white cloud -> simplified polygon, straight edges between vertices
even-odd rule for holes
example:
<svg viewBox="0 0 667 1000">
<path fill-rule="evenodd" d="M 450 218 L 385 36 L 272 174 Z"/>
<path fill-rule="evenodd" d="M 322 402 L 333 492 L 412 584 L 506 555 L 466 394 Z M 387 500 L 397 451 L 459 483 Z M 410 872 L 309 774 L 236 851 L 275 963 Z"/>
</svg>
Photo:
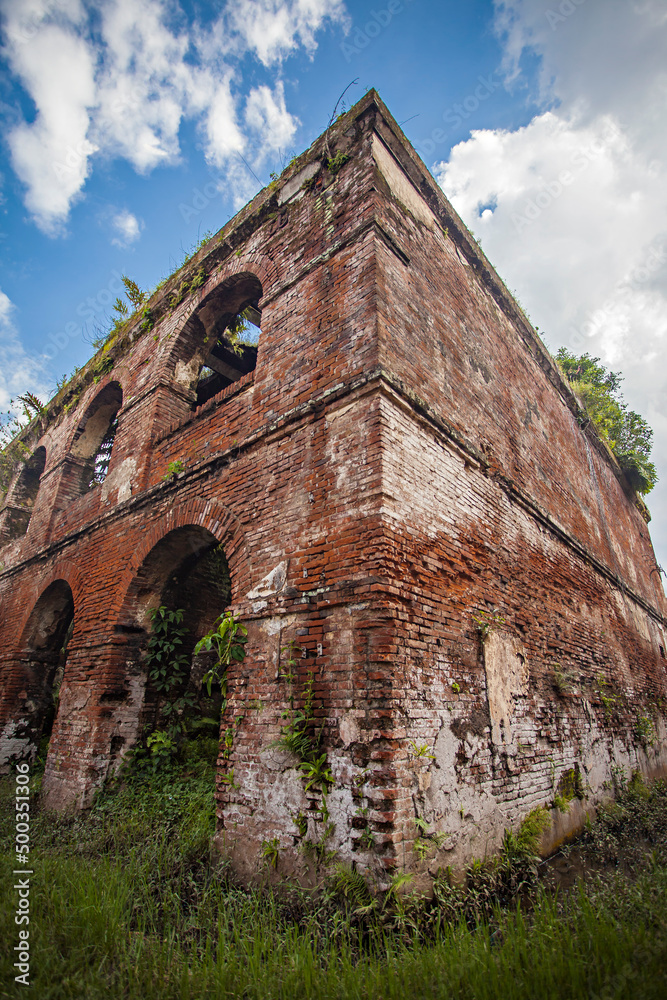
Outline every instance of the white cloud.
<svg viewBox="0 0 667 1000">
<path fill-rule="evenodd" d="M 139 172 L 146 172 L 161 164 L 177 161 L 180 152 L 178 134 L 182 116 L 188 109 L 188 86 L 190 71 L 184 60 L 190 44 L 186 34 L 174 34 L 165 23 L 167 10 L 162 0 L 108 0 L 100 8 L 102 17 L 101 32 L 105 43 L 103 68 L 98 77 L 99 114 L 96 120 L 96 133 L 105 150 L 128 159 Z"/>
<path fill-rule="evenodd" d="M 0 412 L 9 411 L 11 400 L 29 390 L 45 401 L 49 395 L 47 386 L 48 382 L 45 370 L 41 362 L 28 356 L 21 343 L 13 321 L 14 307 L 8 296 L 0 290 Z"/>
<path fill-rule="evenodd" d="M 667 46 L 667 11 L 659 0 L 606 0 L 605 5 L 589 0 L 560 5 L 546 0 L 497 0 L 497 25 L 505 50 L 505 65 L 513 87 L 522 85 L 521 60 L 528 49 L 540 57 L 539 86 L 534 96 L 540 109 L 527 126 L 513 131 L 479 130 L 453 149 L 447 162 L 436 165 L 438 180 L 460 214 L 481 240 L 483 248 L 554 350 L 562 344 L 578 353 L 589 352 L 625 375 L 624 394 L 629 404 L 647 418 L 655 430 L 654 456 L 662 481 L 648 499 L 653 514 L 652 533 L 661 561 L 667 565 L 667 188 L 667 74 L 664 57 Z M 573 13 L 556 20 L 550 15 L 562 9 Z"/>
<path fill-rule="evenodd" d="M 266 85 L 251 89 L 246 103 L 245 120 L 247 126 L 258 138 L 260 145 L 258 161 L 262 160 L 268 153 L 285 148 L 293 138 L 299 123 L 286 109 L 283 86 L 280 81 L 273 92 Z"/>
<path fill-rule="evenodd" d="M 33 38 L 10 47 L 10 61 L 12 68 L 34 100 L 37 110 L 36 118 L 31 124 L 21 123 L 10 132 L 8 139 L 15 171 L 27 187 L 26 205 L 44 231 L 53 234 L 57 232 L 84 183 L 89 171 L 89 159 L 96 147 L 87 137 L 90 120 L 90 109 L 95 101 L 94 70 L 92 57 L 86 43 L 61 26 L 48 23 L 42 25 Z M 17 32 L 26 25 L 22 12 L 13 24 Z"/>
<path fill-rule="evenodd" d="M 144 225 L 142 220 L 138 220 L 137 217 L 127 210 L 122 210 L 113 216 L 111 222 L 113 227 L 117 234 L 111 241 L 113 245 L 121 249 L 128 247 L 139 239 Z"/>
<path fill-rule="evenodd" d="M 4 17 L 5 53 L 13 72 L 35 104 L 35 120 L 22 121 L 8 132 L 14 170 L 27 188 L 25 203 L 39 226 L 51 236 L 62 232 L 72 205 L 81 195 L 95 154 L 126 158 L 139 173 L 177 162 L 180 156 L 179 130 L 185 117 L 196 119 L 204 136 L 207 161 L 230 170 L 234 156 L 245 151 L 258 162 L 266 152 L 283 147 L 292 138 L 298 122 L 286 109 L 279 63 L 300 47 L 313 54 L 316 34 L 324 24 L 344 19 L 343 0 L 230 0 L 211 23 L 189 25 L 177 0 L 92 0 L 85 6 L 77 0 L 0 0 Z M 240 61 L 250 53 L 268 67 L 275 65 L 273 85 L 256 85 L 247 99 L 243 129 L 239 112 L 245 102 L 239 74 Z M 239 173 L 237 162 L 229 175 L 233 184 Z"/>
<path fill-rule="evenodd" d="M 232 34 L 237 36 L 237 44 L 254 52 L 263 64 L 267 66 L 284 59 L 300 45 L 311 55 L 316 47 L 315 35 L 326 20 L 345 22 L 345 8 L 342 0 L 230 0 L 227 6 L 227 15 Z"/>
<path fill-rule="evenodd" d="M 204 126 L 206 138 L 206 157 L 208 162 L 218 167 L 223 166 L 232 154 L 242 152 L 245 147 L 245 137 L 238 125 L 235 102 L 231 92 L 231 74 L 227 74 L 225 78 L 215 86 L 208 105 Z"/>
</svg>

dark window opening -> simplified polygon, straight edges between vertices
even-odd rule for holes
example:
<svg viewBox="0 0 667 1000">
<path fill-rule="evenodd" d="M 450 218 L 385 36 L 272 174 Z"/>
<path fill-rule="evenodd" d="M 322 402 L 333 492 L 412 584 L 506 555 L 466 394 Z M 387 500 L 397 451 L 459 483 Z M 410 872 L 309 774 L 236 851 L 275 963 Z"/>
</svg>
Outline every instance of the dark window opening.
<svg viewBox="0 0 667 1000">
<path fill-rule="evenodd" d="M 46 460 L 46 452 L 44 447 L 39 447 L 27 461 L 21 472 L 11 498 L 6 504 L 6 526 L 4 530 L 4 536 L 6 540 L 18 538 L 27 532 L 39 489 L 41 477 L 44 471 Z"/>
<path fill-rule="evenodd" d="M 659 649 L 661 658 L 665 659 L 665 650 L 663 646 L 661 645 L 659 645 Z"/>
<path fill-rule="evenodd" d="M 259 311 L 253 304 L 248 304 L 235 315 L 221 317 L 224 327 L 223 331 L 217 338 L 202 367 L 196 389 L 196 406 L 200 406 L 221 391 L 255 369 L 256 365 L 261 316 Z"/>
<path fill-rule="evenodd" d="M 115 439 L 119 425 L 118 414 L 122 404 L 122 389 L 118 383 L 112 381 L 101 391 L 88 408 L 75 436 L 72 447 L 72 455 L 83 461 L 80 485 L 81 492 L 85 492 L 104 482 L 109 470 Z"/>
<path fill-rule="evenodd" d="M 28 759 L 45 758 L 59 703 L 59 692 L 66 666 L 68 651 L 74 628 L 74 605 L 71 590 L 65 581 L 59 580 L 49 586 L 35 606 L 28 622 L 23 639 L 23 665 L 22 687 L 24 691 L 22 706 L 17 714 L 20 719 L 16 737 L 24 744 L 22 756 Z"/>
<path fill-rule="evenodd" d="M 97 485 L 103 483 L 107 475 L 114 441 L 118 426 L 118 418 L 114 417 L 110 424 L 106 433 L 97 451 L 92 460 L 92 472 L 88 483 L 85 489 L 89 489 Z"/>
</svg>

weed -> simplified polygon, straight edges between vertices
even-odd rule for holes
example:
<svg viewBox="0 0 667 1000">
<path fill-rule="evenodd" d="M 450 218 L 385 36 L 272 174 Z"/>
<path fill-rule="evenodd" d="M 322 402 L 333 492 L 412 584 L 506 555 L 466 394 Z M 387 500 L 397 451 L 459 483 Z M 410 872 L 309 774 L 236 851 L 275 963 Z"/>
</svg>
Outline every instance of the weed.
<svg viewBox="0 0 667 1000">
<path fill-rule="evenodd" d="M 261 856 L 266 865 L 276 869 L 280 850 L 278 837 L 275 837 L 270 840 L 263 840 L 261 844 Z"/>
<path fill-rule="evenodd" d="M 367 850 L 372 850 L 375 845 L 375 840 L 372 831 L 367 826 L 363 831 L 359 839 L 359 843 Z"/>
<path fill-rule="evenodd" d="M 316 737 L 313 733 L 314 714 L 313 699 L 314 675 L 312 671 L 308 672 L 303 692 L 303 708 L 296 708 L 294 687 L 297 676 L 298 661 L 295 654 L 302 649 L 291 640 L 287 645 L 281 648 L 281 654 L 288 654 L 280 677 L 288 684 L 288 708 L 280 714 L 284 722 L 279 735 L 269 744 L 269 748 L 275 748 L 292 753 L 300 759 L 300 764 L 308 772 L 316 760 L 321 736 L 321 732 Z"/>
<path fill-rule="evenodd" d="M 431 753 L 428 744 L 418 744 L 413 741 L 409 741 L 408 748 L 408 753 L 417 759 L 423 759 L 436 760 L 435 755 Z"/>
<path fill-rule="evenodd" d="M 180 460 L 174 460 L 176 461 L 168 462 L 167 471 L 162 478 L 162 482 L 170 482 L 176 478 L 181 473 L 185 471 L 185 464 Z"/>
<path fill-rule="evenodd" d="M 340 151 L 333 157 L 328 159 L 327 164 L 327 168 L 331 174 L 335 177 L 346 163 L 350 160 L 350 156 L 342 151 Z"/>
<path fill-rule="evenodd" d="M 362 873 L 340 862 L 336 867 L 334 872 L 330 878 L 330 886 L 333 893 L 353 902 L 358 907 L 362 907 L 372 903 L 373 899 L 368 883 Z"/>
<path fill-rule="evenodd" d="M 497 613 L 497 608 L 492 612 L 488 612 L 481 610 L 471 616 L 476 625 L 477 630 L 483 642 L 484 642 L 492 630 L 500 628 L 506 623 L 506 619 Z"/>
<path fill-rule="evenodd" d="M 664 995 L 667 940 L 667 784 L 657 783 L 648 789 L 634 776 L 613 808 L 603 809 L 583 841 L 601 862 L 620 863 L 619 872 L 587 882 L 573 892 L 553 894 L 536 887 L 532 867 L 498 858 L 470 864 L 461 883 L 446 868 L 434 879 L 432 899 L 410 891 L 412 876 L 397 872 L 384 892 L 359 870 L 337 863 L 316 894 L 285 886 L 281 895 L 242 888 L 230 879 L 227 865 L 211 868 L 208 846 L 214 823 L 213 766 L 193 758 L 146 779 L 109 783 L 85 813 L 60 815 L 31 808 L 31 841 L 40 861 L 31 880 L 31 921 L 40 960 L 30 964 L 34 996 L 160 1000 L 164 997 L 307 997 L 318 1000 L 370 997 L 474 997 L 484 1000 L 507 996 L 517 1000 L 539 997 L 631 996 L 657 1000 Z M 12 863 L 14 838 L 14 781 L 3 778 L 0 784 L 0 865 L 5 894 L 0 914 L 3 941 L 15 939 Z M 11 947 L 0 953 L 3 982 L 11 982 L 15 974 Z M 632 878 L 624 876 L 631 857 Z M 647 861 L 642 844 L 653 851 Z M 324 859 L 332 854 L 317 846 Z"/>
<path fill-rule="evenodd" d="M 440 848 L 446 839 L 446 834 L 433 832 L 429 829 L 428 825 L 424 819 L 417 816 L 414 820 L 415 825 L 420 835 L 415 841 L 413 845 L 413 849 L 418 855 L 421 861 L 425 860 L 429 852 L 435 848 Z"/>
<path fill-rule="evenodd" d="M 308 791 L 318 785 L 325 796 L 329 789 L 335 784 L 335 780 L 328 767 L 326 752 L 313 760 L 302 762 L 299 766 L 304 773 L 305 785 L 305 790 Z"/>
<path fill-rule="evenodd" d="M 223 699 L 226 699 L 226 676 L 228 667 L 233 661 L 240 662 L 245 658 L 245 645 L 247 641 L 247 630 L 231 611 L 225 611 L 216 621 L 214 629 L 201 638 L 194 648 L 195 655 L 205 652 L 214 651 L 217 657 L 216 662 L 203 676 L 202 683 L 206 685 L 210 697 L 213 682 L 219 683 L 222 691 Z"/>
<path fill-rule="evenodd" d="M 657 735 L 654 723 L 648 715 L 637 714 L 634 730 L 634 735 L 636 740 L 645 750 L 656 745 L 657 741 Z"/>
<path fill-rule="evenodd" d="M 300 837 L 304 838 L 308 830 L 308 822 L 307 818 L 301 810 L 296 816 L 293 816 L 293 820 L 296 826 L 299 833 Z"/>
<path fill-rule="evenodd" d="M 575 672 L 570 670 L 563 670 L 558 662 L 552 665 L 553 673 L 553 683 L 558 693 L 562 695 L 569 694 L 574 692 L 577 678 Z"/>
<path fill-rule="evenodd" d="M 618 696 L 612 695 L 607 696 L 600 691 L 599 694 L 600 700 L 603 707 L 603 712 L 606 720 L 609 721 L 613 715 L 619 700 Z"/>
</svg>

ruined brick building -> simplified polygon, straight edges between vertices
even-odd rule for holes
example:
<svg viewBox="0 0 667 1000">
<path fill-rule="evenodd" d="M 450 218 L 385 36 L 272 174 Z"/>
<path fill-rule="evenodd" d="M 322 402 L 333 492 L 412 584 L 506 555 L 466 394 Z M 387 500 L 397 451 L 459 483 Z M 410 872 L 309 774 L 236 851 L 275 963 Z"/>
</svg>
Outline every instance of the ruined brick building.
<svg viewBox="0 0 667 1000">
<path fill-rule="evenodd" d="M 43 790 L 48 806 L 83 806 L 141 735 L 151 706 L 145 661 L 150 607 L 184 607 L 192 644 L 229 606 L 250 629 L 246 659 L 230 668 L 222 731 L 232 733 L 219 769 L 217 842 L 244 875 L 257 871 L 262 843 L 277 837 L 280 874 L 303 868 L 306 840 L 366 867 L 433 868 L 494 850 L 503 832 L 535 806 L 565 798 L 568 811 L 553 810 L 552 843 L 575 826 L 608 789 L 616 767 L 657 774 L 665 765 L 667 608 L 642 506 L 613 456 L 589 423 L 540 340 L 375 93 L 371 91 L 207 243 L 120 329 L 23 434 L 24 454 L 0 510 L 0 727 L 4 759 L 32 753 L 41 734 L 52 726 Z M 284 660 L 291 641 L 298 656 L 292 695 L 301 705 L 312 675 L 315 723 L 333 780 L 323 816 L 321 787 L 307 788 L 297 758 L 274 745 L 289 697 Z M 233 349 L 228 330 L 242 311 L 262 328 L 257 345 Z M 55 719 L 53 688 L 60 682 Z"/>
</svg>

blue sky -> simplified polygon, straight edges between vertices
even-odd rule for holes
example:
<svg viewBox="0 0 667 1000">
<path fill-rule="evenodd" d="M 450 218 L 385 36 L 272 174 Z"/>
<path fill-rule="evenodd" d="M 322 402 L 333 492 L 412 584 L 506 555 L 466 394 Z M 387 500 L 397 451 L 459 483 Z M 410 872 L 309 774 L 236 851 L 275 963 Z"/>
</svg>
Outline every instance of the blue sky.
<svg viewBox="0 0 667 1000">
<path fill-rule="evenodd" d="M 173 0 L 0 0 L 3 35 L 0 88 L 3 135 L 0 157 L 0 409 L 7 410 L 10 398 L 28 389 L 47 399 L 60 378 L 92 355 L 91 340 L 110 325 L 110 304 L 120 290 L 119 275 L 127 274 L 148 289 L 172 271 L 204 233 L 217 230 L 282 166 L 324 130 L 340 92 L 355 79 L 345 98 L 347 107 L 374 85 L 550 347 L 589 352 L 625 375 L 625 399 L 655 427 L 654 455 L 662 481 L 648 498 L 657 558 L 667 569 L 667 177 L 667 10 L 663 0 L 286 0 L 225 0 L 213 4 Z"/>
</svg>

